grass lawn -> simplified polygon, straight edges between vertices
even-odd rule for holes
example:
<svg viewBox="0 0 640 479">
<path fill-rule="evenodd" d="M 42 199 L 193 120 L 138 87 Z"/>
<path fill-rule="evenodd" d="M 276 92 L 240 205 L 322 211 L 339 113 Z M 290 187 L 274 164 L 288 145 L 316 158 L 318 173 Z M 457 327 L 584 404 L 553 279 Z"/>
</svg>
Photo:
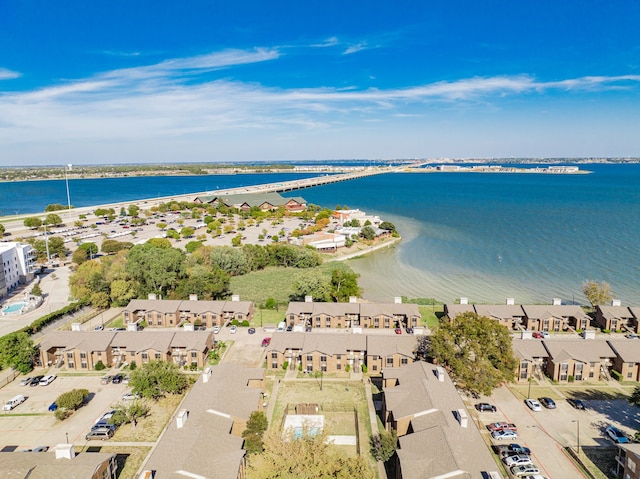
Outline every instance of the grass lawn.
<svg viewBox="0 0 640 479">
<path fill-rule="evenodd" d="M 544 397 L 548 397 L 552 399 L 557 400 L 564 399 L 564 397 L 558 394 L 552 389 L 548 387 L 542 386 L 538 386 L 536 381 L 532 381 L 531 386 L 530 393 L 530 397 L 535 398 Z M 518 384 L 509 386 L 513 393 L 518 396 L 523 400 L 527 398 L 527 395 L 529 391 L 528 385 L 524 385 Z"/>
<path fill-rule="evenodd" d="M 437 304 L 434 306 L 419 306 L 419 311 L 422 317 L 422 324 L 427 326 L 433 333 L 438 329 L 439 325 L 438 313 L 443 313 L 443 306 Z"/>
<path fill-rule="evenodd" d="M 633 388 L 626 388 L 622 391 L 615 387 L 593 383 L 579 386 L 574 385 L 570 386 L 555 385 L 559 390 L 568 397 L 573 398 L 587 400 L 599 400 L 626 399 L 633 392 Z"/>
<path fill-rule="evenodd" d="M 268 298 L 274 298 L 277 302 L 282 315 L 286 310 L 290 297 L 293 293 L 293 284 L 297 276 L 302 273 L 310 273 L 330 278 L 331 270 L 338 269 L 351 270 L 348 265 L 342 262 L 328 262 L 317 267 L 304 269 L 294 268 L 272 267 L 231 278 L 230 289 L 235 294 L 239 294 L 242 300 L 252 301 L 258 305 L 264 304 Z M 263 317 L 264 322 L 268 321 Z"/>
<path fill-rule="evenodd" d="M 118 429 L 113 437 L 113 441 L 118 442 L 151 442 L 156 441 L 165 426 L 171 418 L 184 395 L 169 395 L 156 401 L 148 401 L 147 403 L 151 408 L 148 416 L 140 420 L 135 428 L 132 424 L 125 424 Z"/>
<path fill-rule="evenodd" d="M 130 447 L 110 446 L 92 446 L 84 448 L 79 452 L 99 452 L 116 454 L 116 459 L 118 466 L 117 479 L 135 479 L 135 474 L 150 451 L 152 447 Z"/>
</svg>

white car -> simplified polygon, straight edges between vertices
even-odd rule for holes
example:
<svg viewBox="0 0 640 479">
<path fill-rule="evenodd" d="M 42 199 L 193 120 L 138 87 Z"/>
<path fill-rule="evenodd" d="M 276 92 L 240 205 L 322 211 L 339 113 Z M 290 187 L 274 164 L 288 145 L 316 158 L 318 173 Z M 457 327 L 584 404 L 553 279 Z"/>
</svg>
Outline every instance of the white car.
<svg viewBox="0 0 640 479">
<path fill-rule="evenodd" d="M 527 455 L 513 455 L 515 456 L 510 456 L 503 458 L 503 462 L 504 462 L 506 466 L 527 465 L 531 465 L 532 463 L 531 457 Z"/>
<path fill-rule="evenodd" d="M 518 465 L 511 467 L 511 473 L 515 476 L 519 477 L 524 476 L 531 476 L 536 477 L 536 475 L 540 473 L 539 469 L 533 465 Z"/>
<path fill-rule="evenodd" d="M 539 411 L 543 410 L 541 405 L 537 400 L 529 398 L 524 401 L 527 406 L 533 411 Z"/>
<path fill-rule="evenodd" d="M 492 439 L 493 438 L 498 440 L 509 439 L 517 439 L 518 435 L 516 431 L 510 430 L 498 430 L 491 432 Z"/>
<path fill-rule="evenodd" d="M 140 396 L 139 394 L 131 393 L 126 393 L 128 394 L 124 394 L 121 399 L 123 401 L 130 401 L 135 400 L 140 398 Z"/>
<path fill-rule="evenodd" d="M 219 326 L 215 326 L 212 331 L 214 333 L 212 334 L 216 334 L 220 333 L 220 328 Z"/>
<path fill-rule="evenodd" d="M 237 331 L 237 326 L 233 325 L 235 326 L 231 326 L 230 331 L 231 334 L 235 334 Z"/>
</svg>

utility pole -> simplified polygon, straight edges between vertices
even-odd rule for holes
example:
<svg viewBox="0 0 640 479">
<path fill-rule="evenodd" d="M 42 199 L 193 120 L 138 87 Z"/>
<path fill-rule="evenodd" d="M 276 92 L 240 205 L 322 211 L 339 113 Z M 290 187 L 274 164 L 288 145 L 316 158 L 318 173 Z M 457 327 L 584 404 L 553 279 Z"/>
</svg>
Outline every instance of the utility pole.
<svg viewBox="0 0 640 479">
<path fill-rule="evenodd" d="M 44 222 L 43 225 L 44 226 L 45 242 L 47 258 L 47 266 L 49 265 L 50 261 L 50 257 L 48 240 L 48 236 L 46 228 L 46 222 Z"/>
<path fill-rule="evenodd" d="M 71 212 L 70 195 L 68 179 L 67 171 L 71 171 L 72 167 L 72 164 L 68 164 L 64 169 L 65 175 L 66 190 L 68 203 L 68 216 L 70 219 L 71 215 Z"/>
</svg>

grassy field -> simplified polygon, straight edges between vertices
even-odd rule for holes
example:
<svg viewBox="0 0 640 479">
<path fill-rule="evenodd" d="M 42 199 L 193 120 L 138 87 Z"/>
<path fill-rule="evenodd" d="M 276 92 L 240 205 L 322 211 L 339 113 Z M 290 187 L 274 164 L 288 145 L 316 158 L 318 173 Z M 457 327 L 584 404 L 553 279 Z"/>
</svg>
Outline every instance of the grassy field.
<svg viewBox="0 0 640 479">
<path fill-rule="evenodd" d="M 286 309 L 293 291 L 293 284 L 298 275 L 302 273 L 308 273 L 330 277 L 332 270 L 337 269 L 351 270 L 349 266 L 341 262 L 328 262 L 317 267 L 305 269 L 277 267 L 272 267 L 231 278 L 230 289 L 235 294 L 239 294 L 242 300 L 255 302 L 258 306 L 264 304 L 268 298 L 274 298 L 283 314 Z"/>
<path fill-rule="evenodd" d="M 149 415 L 139 421 L 136 427 L 131 424 L 126 424 L 119 428 L 113 437 L 114 442 L 153 442 L 157 439 L 165 426 L 171 418 L 184 395 L 169 395 L 156 401 L 148 401 L 147 403 L 151 409 Z"/>
<path fill-rule="evenodd" d="M 423 305 L 419 306 L 419 311 L 422 317 L 422 324 L 427 326 L 432 332 L 437 331 L 439 324 L 438 313 L 443 314 L 443 306 L 437 304 L 432 306 L 427 306 Z"/>
</svg>

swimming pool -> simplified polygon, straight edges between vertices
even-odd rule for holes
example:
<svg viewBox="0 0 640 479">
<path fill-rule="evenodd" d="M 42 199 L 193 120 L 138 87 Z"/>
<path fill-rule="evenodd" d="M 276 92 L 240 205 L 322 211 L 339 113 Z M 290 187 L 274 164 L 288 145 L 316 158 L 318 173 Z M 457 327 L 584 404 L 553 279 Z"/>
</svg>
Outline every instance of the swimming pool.
<svg viewBox="0 0 640 479">
<path fill-rule="evenodd" d="M 19 302 L 11 304 L 5 307 L 2 311 L 3 314 L 9 314 L 19 312 L 23 307 L 27 305 L 27 303 L 23 302 Z"/>
</svg>

